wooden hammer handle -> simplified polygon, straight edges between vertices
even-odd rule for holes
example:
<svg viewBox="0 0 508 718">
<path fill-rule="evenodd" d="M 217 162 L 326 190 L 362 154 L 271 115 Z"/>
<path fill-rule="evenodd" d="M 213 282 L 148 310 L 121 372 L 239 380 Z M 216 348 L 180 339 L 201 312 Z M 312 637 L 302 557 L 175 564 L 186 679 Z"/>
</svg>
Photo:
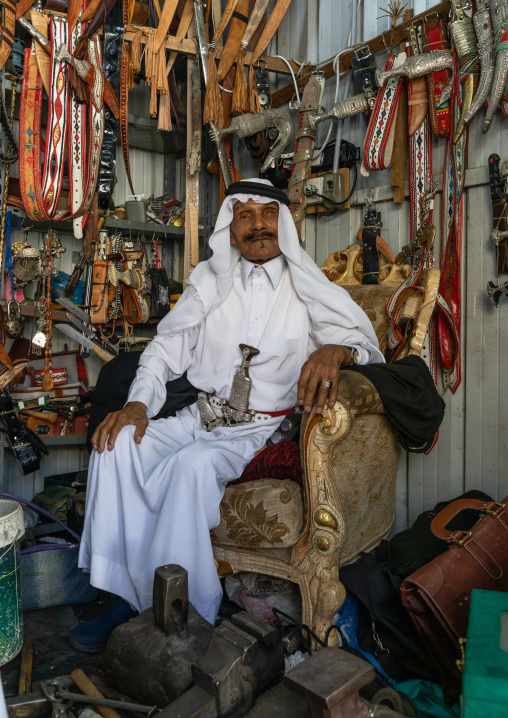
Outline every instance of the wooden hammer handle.
<svg viewBox="0 0 508 718">
<path fill-rule="evenodd" d="M 31 416 L 35 418 L 47 421 L 52 424 L 56 423 L 58 419 L 58 414 L 55 412 L 41 412 L 25 409 L 23 409 L 21 413 Z"/>
<path fill-rule="evenodd" d="M 98 689 L 81 669 L 76 669 L 71 674 L 71 678 L 84 695 L 100 698 L 104 698 L 103 694 Z M 120 718 L 119 713 L 114 709 L 104 706 L 95 706 L 94 708 L 105 718 Z"/>
</svg>

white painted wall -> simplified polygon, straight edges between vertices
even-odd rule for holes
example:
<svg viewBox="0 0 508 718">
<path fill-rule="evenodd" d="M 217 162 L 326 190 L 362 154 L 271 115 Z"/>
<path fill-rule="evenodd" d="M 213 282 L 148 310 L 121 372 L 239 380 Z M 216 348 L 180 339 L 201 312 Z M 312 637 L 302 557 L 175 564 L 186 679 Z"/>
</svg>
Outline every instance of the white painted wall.
<svg viewBox="0 0 508 718">
<path fill-rule="evenodd" d="M 508 395 L 503 378 L 508 352 L 507 322 L 508 304 L 504 298 L 498 310 L 489 303 L 485 291 L 487 281 L 495 278 L 495 252 L 488 239 L 492 216 L 486 169 L 488 155 L 495 151 L 507 160 L 503 151 L 508 125 L 499 114 L 485 137 L 481 133 L 479 116 L 473 121 L 470 134 L 463 261 L 463 382 L 455 395 L 445 393 L 446 413 L 437 446 L 429 456 L 413 455 L 402 457 L 398 476 L 396 529 L 402 529 L 423 510 L 432 507 L 438 500 L 449 499 L 468 489 L 482 489 L 496 498 L 503 498 L 508 492 Z M 351 22 L 352 0 L 293 0 L 270 49 L 270 54 L 279 54 L 301 61 L 324 61 L 345 46 Z M 308 220 L 307 252 L 321 265 L 332 252 L 350 245 L 362 222 L 363 205 L 324 218 Z M 383 219 L 382 235 L 395 254 L 409 239 L 409 203 L 394 205 L 389 198 L 390 172 L 379 172 L 360 180 L 353 202 L 362 202 L 367 187 L 375 187 L 382 200 L 377 203 Z M 80 458 L 78 450 L 59 449 L 43 460 L 41 471 L 34 476 L 21 478 L 13 468 L 6 472 L 6 487 L 27 497 L 42 488 L 44 475 L 77 468 Z M 131 154 L 134 182 L 140 177 L 147 193 L 162 193 L 162 156 L 135 150 Z M 365 41 L 390 27 L 387 18 L 379 19 L 378 0 L 366 0 L 359 20 L 358 39 Z M 360 146 L 363 141 L 365 126 L 362 116 L 345 121 L 343 137 Z M 235 160 L 245 177 L 258 172 L 247 153 L 240 148 Z M 441 177 L 444 153 L 444 140 L 435 140 L 433 152 L 434 174 Z M 128 192 L 118 156 L 118 183 L 114 198 L 120 203 Z M 216 191 L 214 187 L 211 200 L 202 203 L 200 214 L 216 212 Z M 334 80 L 328 80 L 323 104 L 328 109 L 333 102 Z M 411 4 L 416 14 L 432 6 L 432 0 L 413 0 Z M 183 162 L 177 170 L 177 196 L 183 197 L 184 187 Z M 100 363 L 94 359 L 88 362 L 89 378 L 94 382 Z M 272 77 L 272 90 L 287 83 L 287 77 Z M 440 214 L 440 197 L 438 193 L 435 208 L 436 221 Z M 440 229 L 437 225 L 436 254 L 439 258 Z M 384 66 L 386 54 L 377 55 L 378 66 Z M 321 127 L 321 141 L 329 128 Z M 61 264 L 65 271 L 69 252 Z M 57 338 L 57 347 L 63 342 Z"/>
</svg>

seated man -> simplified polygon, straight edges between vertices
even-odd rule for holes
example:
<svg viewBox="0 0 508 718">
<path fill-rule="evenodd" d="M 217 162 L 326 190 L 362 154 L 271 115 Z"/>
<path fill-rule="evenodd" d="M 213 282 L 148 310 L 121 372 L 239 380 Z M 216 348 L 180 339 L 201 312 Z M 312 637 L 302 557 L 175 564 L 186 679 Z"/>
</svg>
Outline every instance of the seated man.
<svg viewBox="0 0 508 718">
<path fill-rule="evenodd" d="M 223 594 L 214 563 L 209 531 L 220 523 L 219 507 L 227 482 L 238 476 L 280 424 L 282 415 L 293 411 L 297 403 L 309 412 L 317 391 L 317 412 L 322 412 L 326 401 L 335 404 L 340 366 L 384 361 L 370 320 L 344 289 L 330 283 L 301 247 L 285 194 L 266 180 L 239 181 L 228 188 L 210 243 L 214 256 L 198 265 L 190 276 L 186 290 L 173 310 L 160 322 L 157 335 L 143 353 L 124 409 L 108 415 L 92 435 L 93 450 L 89 472 L 85 524 L 80 553 L 80 566 L 90 571 L 91 584 L 122 597 L 104 616 L 73 631 L 72 644 L 84 650 L 101 650 L 115 626 L 152 604 L 153 573 L 157 566 L 176 562 L 188 570 L 189 600 L 203 617 L 214 624 Z M 180 377 L 186 370 L 189 381 L 202 392 L 197 403 L 178 412 L 176 417 L 151 421 L 166 400 L 166 381 Z M 249 397 L 249 380 L 234 376 L 243 365 L 252 383 Z"/>
</svg>

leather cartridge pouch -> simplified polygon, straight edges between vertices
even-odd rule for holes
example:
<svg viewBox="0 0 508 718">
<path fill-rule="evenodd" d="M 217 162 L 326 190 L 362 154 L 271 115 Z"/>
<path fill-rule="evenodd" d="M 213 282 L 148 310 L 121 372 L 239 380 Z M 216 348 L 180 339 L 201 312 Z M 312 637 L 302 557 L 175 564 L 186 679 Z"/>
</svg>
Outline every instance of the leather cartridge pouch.
<svg viewBox="0 0 508 718">
<path fill-rule="evenodd" d="M 458 699 L 461 689 L 461 674 L 456 662 L 461 659 L 460 639 L 466 636 L 469 613 L 471 589 L 476 588 L 497 591 L 508 591 L 508 512 L 506 508 L 508 501 L 508 496 L 500 503 L 469 499 L 460 499 L 451 503 L 432 520 L 431 529 L 434 534 L 450 543 L 448 550 L 404 580 L 401 587 L 401 597 L 403 605 L 408 611 L 429 653 L 442 674 L 445 699 L 450 703 Z M 468 531 L 447 531 L 446 526 L 455 515 L 467 508 L 478 509 L 480 520 Z"/>
</svg>

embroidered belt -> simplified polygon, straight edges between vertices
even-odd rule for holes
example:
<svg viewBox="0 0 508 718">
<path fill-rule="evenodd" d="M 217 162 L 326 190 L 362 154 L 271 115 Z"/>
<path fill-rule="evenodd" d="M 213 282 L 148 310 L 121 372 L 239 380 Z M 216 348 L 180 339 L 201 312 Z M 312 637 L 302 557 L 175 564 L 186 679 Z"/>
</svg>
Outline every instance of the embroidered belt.
<svg viewBox="0 0 508 718">
<path fill-rule="evenodd" d="M 453 137 L 449 140 L 444 163 L 441 229 L 442 244 L 441 257 L 441 268 L 442 272 L 439 291 L 449 308 L 450 316 L 456 326 L 454 331 L 450 331 L 450 322 L 446 320 L 442 312 L 438 315 L 437 330 L 440 356 L 444 371 L 444 385 L 454 393 L 460 384 L 461 378 L 461 365 L 460 352 L 456 343 L 460 338 L 461 312 L 461 269 L 463 226 L 463 193 L 465 177 L 465 168 L 468 138 L 468 125 L 457 141 L 453 143 Z M 452 127 L 456 136 L 461 117 L 463 84 L 458 79 L 455 72 L 456 79 L 452 101 Z"/>
<path fill-rule="evenodd" d="M 442 138 L 450 136 L 450 104 L 446 103 L 439 107 L 438 106 L 442 92 L 450 80 L 451 76 L 451 71 L 446 69 L 427 74 L 427 79 L 429 95 L 429 106 L 432 130 L 435 136 Z M 423 49 L 424 53 L 436 50 L 443 50 L 449 48 L 446 27 L 446 21 L 442 18 L 437 17 L 435 18 L 427 18 L 423 24 Z"/>
<path fill-rule="evenodd" d="M 402 77 L 390 78 L 378 92 L 373 112 L 370 119 L 364 144 L 364 153 L 362 169 L 362 175 L 370 170 L 374 171 L 386 169 L 390 167 L 392 160 L 394 137 L 398 103 L 403 81 Z M 385 67 L 385 72 L 402 64 L 405 59 L 405 53 L 401 53 L 396 57 L 390 54 Z"/>
<path fill-rule="evenodd" d="M 20 113 L 20 189 L 23 206 L 30 218 L 36 221 L 41 219 L 61 221 L 71 216 L 76 217 L 86 214 L 92 201 L 97 180 L 97 173 L 103 133 L 103 83 L 100 68 L 100 43 L 96 38 L 88 44 L 91 65 L 94 71 L 94 83 L 91 89 L 90 115 L 91 125 L 90 139 L 87 146 L 85 133 L 86 106 L 71 103 L 68 92 L 67 67 L 65 62 L 52 61 L 51 68 L 44 169 L 41 177 L 41 116 L 43 85 L 34 48 L 25 50 L 24 67 Z M 67 142 L 71 177 L 71 209 L 58 209 L 58 202 L 62 188 L 64 155 Z M 52 55 L 62 43 L 68 48 L 66 18 L 53 17 L 51 23 Z M 79 235 L 86 221 L 82 220 L 74 226 Z"/>
<path fill-rule="evenodd" d="M 426 76 L 422 76 L 408 80 L 408 133 L 411 138 L 421 126 L 427 115 L 429 102 Z M 414 26 L 410 26 L 407 31 L 408 41 L 406 49 L 407 57 L 420 55 L 420 51 L 419 40 L 417 30 Z"/>
<path fill-rule="evenodd" d="M 218 426 L 231 427 L 253 423 L 260 423 L 268 420 L 268 419 L 298 412 L 298 408 L 294 407 L 289 409 L 277 412 L 260 412 L 253 410 L 242 411 L 232 408 L 226 399 L 222 399 L 212 394 L 208 395 L 201 391 L 198 398 L 198 406 L 202 420 L 203 427 L 210 431 Z M 215 415 L 215 420 L 206 410 L 206 405 L 211 406 L 212 410 Z"/>
</svg>

